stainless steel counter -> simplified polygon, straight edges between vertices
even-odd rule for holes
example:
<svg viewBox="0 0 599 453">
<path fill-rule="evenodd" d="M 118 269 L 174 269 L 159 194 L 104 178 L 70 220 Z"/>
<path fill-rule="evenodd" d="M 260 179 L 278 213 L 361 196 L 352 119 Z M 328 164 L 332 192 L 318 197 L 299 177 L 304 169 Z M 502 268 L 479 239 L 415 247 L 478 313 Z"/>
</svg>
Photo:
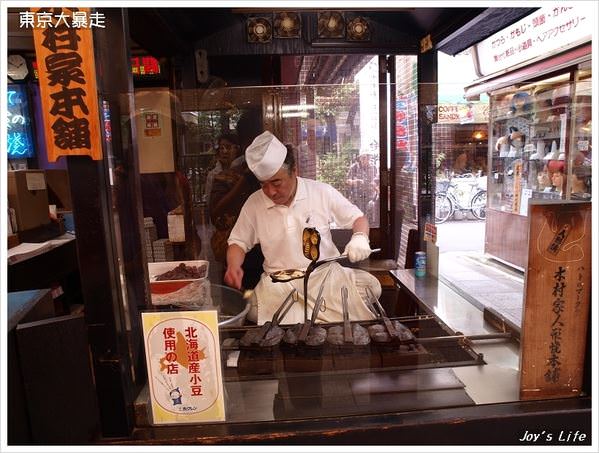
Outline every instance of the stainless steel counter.
<svg viewBox="0 0 599 453">
<path fill-rule="evenodd" d="M 516 340 L 492 339 L 475 341 L 472 348 L 477 352 L 483 354 L 486 365 L 456 367 L 451 369 L 465 385 L 467 394 L 478 404 L 519 401 L 519 344 Z M 454 331 L 467 335 L 480 335 L 496 333 L 493 327 L 484 321 L 483 312 L 474 306 L 435 277 L 430 275 L 420 278 L 415 277 L 413 269 L 389 271 L 392 277 L 400 289 L 408 293 L 422 311 L 436 316 Z"/>
</svg>

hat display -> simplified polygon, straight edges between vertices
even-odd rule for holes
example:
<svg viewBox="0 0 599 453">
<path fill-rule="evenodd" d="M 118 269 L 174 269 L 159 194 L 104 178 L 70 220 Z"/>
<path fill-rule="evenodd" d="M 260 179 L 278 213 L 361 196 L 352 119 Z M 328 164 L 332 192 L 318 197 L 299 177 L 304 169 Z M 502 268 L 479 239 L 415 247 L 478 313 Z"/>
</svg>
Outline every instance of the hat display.
<svg viewBox="0 0 599 453">
<path fill-rule="evenodd" d="M 556 140 L 552 140 L 551 150 L 548 154 L 544 156 L 543 160 L 558 160 L 559 156 L 559 152 L 557 146 Z"/>
<path fill-rule="evenodd" d="M 543 140 L 539 140 L 538 142 L 537 140 L 536 152 L 530 155 L 530 160 L 540 160 L 544 158 L 545 156 L 545 143 Z"/>
<path fill-rule="evenodd" d="M 250 145 L 246 148 L 245 155 L 246 161 L 249 168 L 260 181 L 266 181 L 277 173 L 283 164 L 287 153 L 287 149 L 270 131 L 266 131 L 256 137 Z"/>
<path fill-rule="evenodd" d="M 567 84 L 552 91 L 552 97 L 553 115 L 559 115 L 566 112 L 566 106 L 571 103 L 570 94 L 570 85 Z"/>
</svg>

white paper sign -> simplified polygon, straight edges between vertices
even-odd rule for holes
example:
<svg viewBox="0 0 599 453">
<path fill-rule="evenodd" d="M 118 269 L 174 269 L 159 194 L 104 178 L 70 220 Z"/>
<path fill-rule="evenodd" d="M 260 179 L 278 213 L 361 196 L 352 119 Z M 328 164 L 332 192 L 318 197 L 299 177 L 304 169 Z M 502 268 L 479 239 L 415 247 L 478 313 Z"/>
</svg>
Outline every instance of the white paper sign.
<svg viewBox="0 0 599 453">
<path fill-rule="evenodd" d="M 526 189 L 522 189 L 522 192 L 520 204 L 520 214 L 523 215 L 527 215 L 528 213 L 528 200 L 533 197 L 532 196 L 532 189 L 528 189 L 524 188 Z"/>
<path fill-rule="evenodd" d="M 184 216 L 177 214 L 170 214 L 170 212 L 167 216 L 167 221 L 169 241 L 173 243 L 180 243 L 185 242 L 185 233 Z"/>
<path fill-rule="evenodd" d="M 45 174 L 42 172 L 26 172 L 26 183 L 28 191 L 44 190 L 46 189 Z"/>
<path fill-rule="evenodd" d="M 224 421 L 225 415 L 223 389 L 223 380 L 221 366 L 217 311 L 201 311 L 149 312 L 142 313 L 142 319 L 153 421 L 157 424 L 196 423 L 204 421 Z"/>
<path fill-rule="evenodd" d="M 570 48 L 591 40 L 593 25 L 593 9 L 582 5 L 569 6 L 569 2 L 563 2 L 543 7 L 528 16 L 498 32 L 481 42 L 475 45 L 481 72 L 483 76 L 489 75 L 534 58 Z"/>
</svg>

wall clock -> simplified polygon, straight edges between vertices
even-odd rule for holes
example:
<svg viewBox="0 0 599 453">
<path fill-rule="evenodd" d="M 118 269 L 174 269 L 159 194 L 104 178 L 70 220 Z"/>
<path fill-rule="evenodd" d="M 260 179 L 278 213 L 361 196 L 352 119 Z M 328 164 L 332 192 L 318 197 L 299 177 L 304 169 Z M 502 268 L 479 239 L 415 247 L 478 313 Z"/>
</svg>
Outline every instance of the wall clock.
<svg viewBox="0 0 599 453">
<path fill-rule="evenodd" d="M 7 74 L 13 81 L 22 80 L 26 78 L 29 72 L 26 60 L 23 56 L 17 54 L 13 54 L 8 56 L 7 61 Z"/>
</svg>

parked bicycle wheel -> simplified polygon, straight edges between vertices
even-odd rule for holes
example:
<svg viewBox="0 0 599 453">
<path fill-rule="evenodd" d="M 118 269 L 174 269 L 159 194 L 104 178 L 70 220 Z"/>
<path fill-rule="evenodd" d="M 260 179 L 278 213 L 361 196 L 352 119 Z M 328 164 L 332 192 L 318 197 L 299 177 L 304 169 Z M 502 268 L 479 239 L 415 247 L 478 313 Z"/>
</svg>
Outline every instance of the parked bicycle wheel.
<svg viewBox="0 0 599 453">
<path fill-rule="evenodd" d="M 487 191 L 481 190 L 472 198 L 471 207 L 471 212 L 477 219 L 484 220 L 486 217 L 486 215 Z"/>
<path fill-rule="evenodd" d="M 440 192 L 436 194 L 435 201 L 435 223 L 443 223 L 453 214 L 454 210 L 454 206 L 452 201 L 449 197 L 446 192 Z"/>
</svg>

